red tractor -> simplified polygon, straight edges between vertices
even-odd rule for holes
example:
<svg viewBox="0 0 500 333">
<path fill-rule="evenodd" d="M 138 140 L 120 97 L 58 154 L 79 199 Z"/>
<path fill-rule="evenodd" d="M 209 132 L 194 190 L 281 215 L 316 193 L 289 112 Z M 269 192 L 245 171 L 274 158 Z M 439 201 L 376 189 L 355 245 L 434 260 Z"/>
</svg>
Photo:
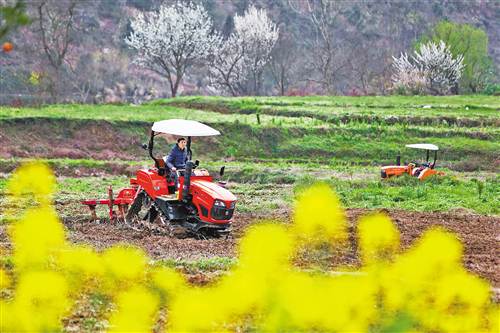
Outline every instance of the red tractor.
<svg viewBox="0 0 500 333">
<path fill-rule="evenodd" d="M 192 137 L 212 136 L 220 135 L 220 132 L 204 124 L 189 120 L 170 119 L 157 122 L 153 124 L 149 143 L 143 145 L 155 163 L 153 168 L 137 170 L 135 178 L 130 179 L 131 187 L 120 190 L 118 197 L 114 198 L 110 188 L 109 193 L 109 198 L 105 200 L 88 200 L 81 202 L 89 206 L 95 219 L 95 206 L 100 203 L 109 205 L 111 219 L 123 219 L 127 225 L 137 230 L 147 229 L 170 235 L 177 234 L 179 230 L 200 236 L 224 234 L 230 232 L 233 215 L 237 198 L 226 188 L 224 182 L 215 183 L 206 169 L 199 168 L 199 161 L 193 162 L 191 147 Z M 176 170 L 178 182 L 176 187 L 174 175 L 167 167 L 163 158 L 157 158 L 154 154 L 154 138 L 161 134 L 166 134 L 187 137 L 187 157 L 186 168 L 182 170 Z M 112 210 L 115 204 L 119 209 L 118 215 Z M 220 177 L 224 172 L 224 166 L 220 171 Z"/>
</svg>

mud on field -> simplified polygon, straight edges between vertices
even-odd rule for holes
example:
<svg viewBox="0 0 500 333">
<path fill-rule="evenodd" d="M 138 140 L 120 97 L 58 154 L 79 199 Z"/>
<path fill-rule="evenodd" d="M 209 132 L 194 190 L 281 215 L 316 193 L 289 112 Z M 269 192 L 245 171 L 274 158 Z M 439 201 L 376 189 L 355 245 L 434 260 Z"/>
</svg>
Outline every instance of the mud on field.
<svg viewBox="0 0 500 333">
<path fill-rule="evenodd" d="M 193 260 L 218 256 L 223 257 L 232 257 L 237 256 L 237 247 L 238 241 L 248 227 L 257 223 L 270 216 L 259 216 L 251 214 L 236 214 L 232 237 L 204 240 L 189 238 L 178 239 L 165 236 L 152 235 L 146 232 L 136 232 L 119 225 L 115 225 L 107 223 L 90 223 L 82 220 L 66 222 L 69 238 L 72 242 L 88 244 L 99 250 L 104 249 L 118 243 L 125 243 L 134 245 L 144 249 L 153 259 L 176 259 Z M 421 235 L 424 231 L 433 226 L 439 226 L 454 233 L 464 245 L 463 263 L 468 270 L 486 279 L 495 287 L 500 287 L 500 273 L 498 269 L 498 249 L 500 218 L 459 212 L 437 213 L 398 211 L 383 211 L 389 214 L 401 232 L 401 243 L 403 249 L 409 248 Z M 320 260 L 328 261 L 330 267 L 341 266 L 356 267 L 360 265 L 356 241 L 356 228 L 359 217 L 370 212 L 362 209 L 351 209 L 347 211 L 349 223 L 350 240 L 348 249 L 340 254 L 330 254 Z M 279 220 L 285 223 L 290 216 L 290 212 L 281 212 Z M 316 260 L 309 258 L 299 258 L 298 265 L 307 265 L 307 260 Z"/>
</svg>

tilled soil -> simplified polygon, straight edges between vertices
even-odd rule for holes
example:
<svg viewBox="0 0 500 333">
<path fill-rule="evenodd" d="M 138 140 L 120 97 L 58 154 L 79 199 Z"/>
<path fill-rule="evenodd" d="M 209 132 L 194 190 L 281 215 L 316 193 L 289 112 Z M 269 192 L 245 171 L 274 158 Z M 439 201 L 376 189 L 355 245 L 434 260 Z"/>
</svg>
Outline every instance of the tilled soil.
<svg viewBox="0 0 500 333">
<path fill-rule="evenodd" d="M 231 237 L 203 240 L 192 238 L 173 238 L 165 236 L 152 235 L 146 232 L 136 232 L 119 225 L 104 223 L 99 224 L 95 223 L 70 221 L 66 223 L 69 230 L 69 238 L 72 242 L 88 244 L 97 249 L 103 249 L 118 243 L 124 243 L 138 246 L 148 253 L 153 259 L 163 259 L 167 258 L 192 260 L 217 256 L 236 256 L 238 240 L 249 226 L 270 217 L 251 214 L 239 214 L 235 216 L 234 229 Z M 500 287 L 500 272 L 498 268 L 498 243 L 500 239 L 500 217 L 477 215 L 460 211 L 443 213 L 433 212 L 413 212 L 393 210 L 383 210 L 389 214 L 400 230 L 402 247 L 405 249 L 412 245 L 414 241 L 420 237 L 424 231 L 433 226 L 440 226 L 456 234 L 464 245 L 464 252 L 463 263 L 467 269 L 490 281 L 494 287 Z M 368 214 L 369 210 L 357 209 L 348 209 L 347 213 L 349 221 L 350 239 L 349 249 L 340 255 L 327 258 L 334 265 L 357 267 L 360 263 L 357 251 L 356 232 L 357 221 L 361 215 Z M 290 216 L 289 212 L 282 212 L 278 215 L 271 216 L 286 223 Z"/>
<path fill-rule="evenodd" d="M 163 259 L 168 258 L 189 260 L 193 260 L 218 256 L 231 257 L 236 256 L 236 247 L 237 241 L 241 236 L 246 228 L 253 223 L 258 223 L 258 216 L 250 214 L 241 215 L 235 215 L 236 224 L 234 223 L 232 233 L 227 237 L 204 239 L 196 239 L 195 237 L 185 236 L 180 238 L 161 235 L 156 235 L 146 231 L 142 232 L 132 230 L 121 223 L 115 224 L 111 224 L 107 221 L 99 223 L 91 222 L 84 220 L 66 222 L 69 232 L 69 238 L 72 242 L 88 244 L 99 250 L 109 247 L 118 243 L 133 245 L 140 247 L 155 259 Z"/>
</svg>

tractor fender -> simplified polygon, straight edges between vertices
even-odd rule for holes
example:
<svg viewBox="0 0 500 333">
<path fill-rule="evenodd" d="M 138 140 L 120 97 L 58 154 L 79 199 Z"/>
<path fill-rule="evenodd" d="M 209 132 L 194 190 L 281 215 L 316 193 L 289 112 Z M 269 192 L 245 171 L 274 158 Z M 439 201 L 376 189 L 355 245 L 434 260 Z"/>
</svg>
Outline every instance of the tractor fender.
<svg viewBox="0 0 500 333">
<path fill-rule="evenodd" d="M 390 166 L 385 166 L 381 168 L 381 177 L 384 178 L 388 178 L 394 176 L 399 176 L 403 174 L 408 172 L 409 169 L 408 166 L 404 166 L 392 165 Z"/>
<path fill-rule="evenodd" d="M 426 169 L 422 170 L 418 176 L 418 178 L 421 182 L 422 181 L 431 176 L 437 174 L 437 171 L 430 168 L 424 168 Z"/>
<path fill-rule="evenodd" d="M 141 169 L 136 172 L 136 182 L 151 198 L 155 199 L 159 196 L 169 194 L 167 182 L 165 176 L 159 176 L 157 169 Z"/>
</svg>

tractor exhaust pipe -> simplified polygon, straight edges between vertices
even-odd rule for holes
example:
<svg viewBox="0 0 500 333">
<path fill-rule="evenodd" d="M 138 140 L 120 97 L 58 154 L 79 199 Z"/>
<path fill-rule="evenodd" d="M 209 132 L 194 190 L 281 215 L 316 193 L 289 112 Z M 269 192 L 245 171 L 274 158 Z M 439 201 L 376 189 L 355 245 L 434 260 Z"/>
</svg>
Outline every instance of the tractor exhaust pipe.
<svg viewBox="0 0 500 333">
<path fill-rule="evenodd" d="M 190 200 L 189 196 L 190 184 L 191 176 L 194 163 L 190 160 L 189 159 L 186 163 L 185 171 L 184 176 L 184 181 L 183 185 L 182 194 L 183 201 L 188 201 Z"/>
<path fill-rule="evenodd" d="M 401 165 L 401 160 L 400 162 L 401 156 L 398 154 L 396 157 L 396 165 L 399 166 Z"/>
</svg>

